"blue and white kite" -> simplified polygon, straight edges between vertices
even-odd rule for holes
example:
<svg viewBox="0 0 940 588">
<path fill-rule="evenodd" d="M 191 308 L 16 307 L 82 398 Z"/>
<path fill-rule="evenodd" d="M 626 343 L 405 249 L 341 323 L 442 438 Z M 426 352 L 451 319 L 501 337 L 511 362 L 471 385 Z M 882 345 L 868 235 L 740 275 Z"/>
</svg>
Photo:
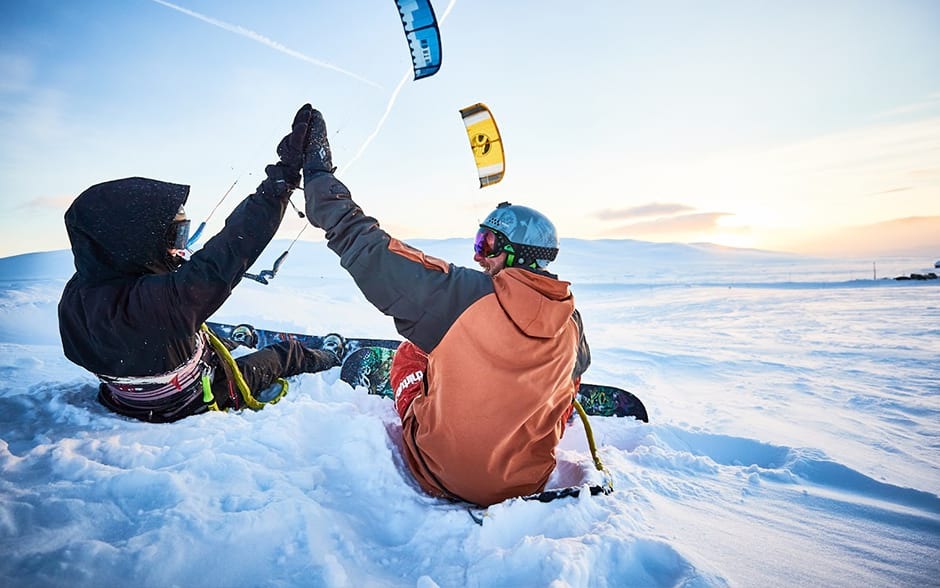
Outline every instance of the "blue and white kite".
<svg viewBox="0 0 940 588">
<path fill-rule="evenodd" d="M 415 80 L 433 75 L 439 70 L 441 63 L 441 44 L 438 26 L 432 6 L 428 0 L 396 0 L 397 5 L 411 52 L 415 76 Z"/>
</svg>

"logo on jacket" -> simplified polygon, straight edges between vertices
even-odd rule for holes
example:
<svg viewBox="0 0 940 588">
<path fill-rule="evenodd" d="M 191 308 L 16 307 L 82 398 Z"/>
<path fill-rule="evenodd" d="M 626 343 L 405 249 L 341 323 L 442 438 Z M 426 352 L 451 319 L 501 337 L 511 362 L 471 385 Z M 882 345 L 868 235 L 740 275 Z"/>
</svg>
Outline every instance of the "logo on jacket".
<svg viewBox="0 0 940 588">
<path fill-rule="evenodd" d="M 414 385 L 419 384 L 422 380 L 424 375 L 423 371 L 419 370 L 404 376 L 396 388 L 395 393 L 395 398 L 398 398 L 404 390 Z"/>
</svg>

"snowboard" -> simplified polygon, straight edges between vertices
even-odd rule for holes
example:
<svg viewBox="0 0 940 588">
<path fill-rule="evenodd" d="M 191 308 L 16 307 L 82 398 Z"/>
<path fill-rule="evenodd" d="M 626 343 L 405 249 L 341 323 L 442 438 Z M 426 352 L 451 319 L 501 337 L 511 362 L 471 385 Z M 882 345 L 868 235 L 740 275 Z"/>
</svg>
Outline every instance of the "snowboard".
<svg viewBox="0 0 940 588">
<path fill-rule="evenodd" d="M 346 352 L 342 361 L 340 379 L 354 388 L 366 388 L 369 394 L 377 395 L 392 399 L 394 395 L 390 382 L 392 360 L 401 341 L 389 339 L 357 338 L 345 338 Z M 629 391 L 613 386 L 581 383 L 577 397 L 586 414 L 593 416 L 616 417 L 632 417 L 648 423 L 648 414 L 641 400 Z M 233 325 L 207 321 L 207 326 L 219 337 L 250 348 L 259 349 L 282 341 L 297 340 L 308 348 L 323 349 L 325 336 L 281 332 L 256 328 L 249 325 Z M 251 333 L 254 337 L 245 337 L 244 333 Z M 239 327 L 250 327 L 250 329 L 239 329 Z"/>
</svg>

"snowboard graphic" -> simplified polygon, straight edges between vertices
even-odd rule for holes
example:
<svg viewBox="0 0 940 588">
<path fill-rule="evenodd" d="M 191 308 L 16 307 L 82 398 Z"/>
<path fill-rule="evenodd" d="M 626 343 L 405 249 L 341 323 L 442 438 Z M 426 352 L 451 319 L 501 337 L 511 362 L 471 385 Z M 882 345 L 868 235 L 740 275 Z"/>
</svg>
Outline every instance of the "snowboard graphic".
<svg viewBox="0 0 940 588">
<path fill-rule="evenodd" d="M 390 382 L 391 367 L 398 341 L 396 347 L 372 346 L 361 347 L 343 357 L 340 379 L 349 384 L 354 388 L 364 387 L 368 389 L 368 393 L 394 399 L 394 394 Z"/>
<path fill-rule="evenodd" d="M 577 399 L 587 414 L 594 416 L 605 416 L 624 417 L 631 416 L 644 422 L 648 422 L 648 417 L 646 409 L 641 400 L 629 391 L 611 386 L 582 383 L 577 394 Z"/>
</svg>

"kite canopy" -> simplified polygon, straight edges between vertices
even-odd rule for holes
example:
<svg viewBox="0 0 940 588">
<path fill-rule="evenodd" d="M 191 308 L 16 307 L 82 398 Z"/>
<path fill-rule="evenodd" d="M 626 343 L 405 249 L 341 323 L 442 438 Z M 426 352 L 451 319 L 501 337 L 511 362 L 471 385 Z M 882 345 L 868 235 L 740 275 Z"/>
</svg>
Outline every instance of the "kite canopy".
<svg viewBox="0 0 940 588">
<path fill-rule="evenodd" d="M 495 120 L 487 106 L 481 103 L 459 110 L 467 130 L 468 136 L 478 170 L 481 188 L 497 183 L 503 178 L 505 167 L 504 155 L 502 143 Z"/>
<path fill-rule="evenodd" d="M 433 75 L 439 70 L 441 63 L 441 44 L 438 26 L 433 10 L 428 0 L 396 0 L 397 5 L 411 52 L 415 76 L 415 80 Z"/>
</svg>

